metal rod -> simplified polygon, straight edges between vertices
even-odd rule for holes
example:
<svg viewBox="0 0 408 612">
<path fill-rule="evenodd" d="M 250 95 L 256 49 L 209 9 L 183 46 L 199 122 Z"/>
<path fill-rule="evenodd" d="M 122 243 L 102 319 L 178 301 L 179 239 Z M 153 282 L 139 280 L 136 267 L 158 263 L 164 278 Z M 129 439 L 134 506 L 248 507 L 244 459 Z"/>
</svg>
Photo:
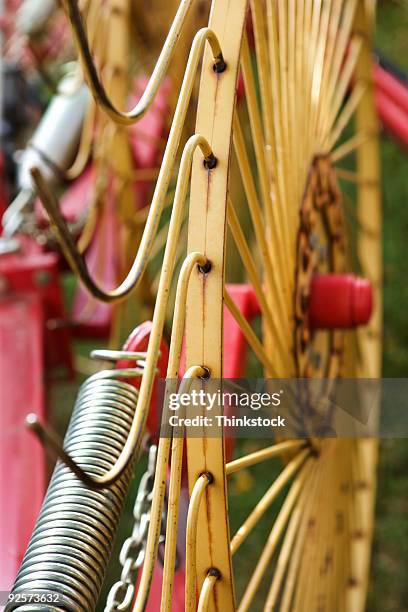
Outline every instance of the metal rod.
<svg viewBox="0 0 408 612">
<path fill-rule="evenodd" d="M 242 261 L 247 271 L 249 279 L 253 287 L 263 316 L 266 322 L 276 339 L 280 352 L 282 361 L 288 366 L 288 354 L 286 341 L 282 334 L 282 327 L 279 322 L 275 309 L 272 310 L 267 300 L 267 291 L 262 285 L 262 280 L 253 257 L 237 214 L 231 200 L 229 199 L 227 211 L 227 216 L 230 230 Z M 286 367 L 286 372 L 291 368 Z"/>
<path fill-rule="evenodd" d="M 209 608 L 211 598 L 214 588 L 215 584 L 220 577 L 220 573 L 215 569 L 210 569 L 203 583 L 200 594 L 198 603 L 197 612 L 207 612 Z"/>
<path fill-rule="evenodd" d="M 174 260 L 177 247 L 183 208 L 190 176 L 193 155 L 197 148 L 201 148 L 205 160 L 214 156 L 205 138 L 195 134 L 187 142 L 182 155 L 173 208 L 170 222 L 169 235 L 162 266 L 162 271 L 153 319 L 152 331 L 149 340 L 145 367 L 141 383 L 138 402 L 128 439 L 114 466 L 104 475 L 91 480 L 93 488 L 104 488 L 113 484 L 125 470 L 140 446 L 148 413 L 152 389 L 156 372 L 156 365 L 160 350 L 160 342 L 162 336 L 168 299 L 169 288 L 174 270 Z M 125 371 L 132 373 L 133 369 Z M 64 459 L 63 452 L 60 459 Z"/>
<path fill-rule="evenodd" d="M 288 527 L 279 555 L 268 594 L 264 607 L 265 612 L 273 612 L 276 608 L 278 597 L 288 564 L 293 552 L 296 539 L 300 526 L 302 518 L 307 509 L 307 502 L 309 498 L 310 491 L 304 487 L 296 504 L 290 520 Z"/>
<path fill-rule="evenodd" d="M 344 106 L 331 132 L 325 142 L 327 146 L 327 150 L 331 150 L 340 137 L 344 129 L 355 112 L 367 89 L 367 83 L 360 80 L 355 86 L 350 96 Z"/>
<path fill-rule="evenodd" d="M 161 437 L 159 441 L 158 454 L 150 522 L 146 552 L 139 588 L 134 610 L 143 609 L 146 604 L 153 576 L 161 530 L 162 513 L 166 489 L 166 475 L 171 442 L 170 438 Z M 167 374 L 166 399 L 169 393 L 173 391 L 174 383 L 178 381 L 178 376 L 184 329 L 186 302 L 186 298 L 190 276 L 195 266 L 206 262 L 206 258 L 198 253 L 191 253 L 185 260 L 179 275 L 174 313 Z M 170 574 L 175 562 L 178 516 L 178 505 L 179 501 L 177 493 L 179 489 L 177 480 L 172 480 L 178 475 L 179 463 L 182 459 L 182 449 L 178 448 L 172 458 L 168 511 L 164 564 L 162 602 L 168 597 L 171 602 L 172 584 L 167 586 L 165 577 Z M 186 371 L 182 381 L 180 391 L 187 391 L 192 379 L 203 375 L 205 371 L 201 366 L 194 366 Z"/>
<path fill-rule="evenodd" d="M 111 361 L 124 360 L 129 360 L 134 361 L 145 358 L 147 354 L 146 352 L 139 352 L 125 351 L 113 350 L 97 349 L 92 351 L 90 355 L 92 359 Z"/>
<path fill-rule="evenodd" d="M 248 343 L 251 347 L 258 358 L 271 375 L 279 379 L 279 376 L 273 363 L 267 354 L 261 342 L 246 319 L 240 311 L 226 289 L 224 291 L 224 301 L 226 306 L 234 318 L 241 329 Z"/>
<path fill-rule="evenodd" d="M 349 139 L 337 147 L 331 154 L 331 159 L 334 164 L 344 158 L 353 152 L 374 136 L 368 133 L 364 132 L 359 132 Z"/>
<path fill-rule="evenodd" d="M 169 487 L 165 550 L 163 574 L 163 585 L 161 603 L 161 610 L 167 610 L 171 608 L 173 588 L 173 580 L 176 555 L 181 478 L 184 446 L 183 426 L 176 436 L 173 434 L 171 454 L 170 482 Z M 207 259 L 199 253 L 190 253 L 184 261 L 178 280 L 171 338 L 169 361 L 167 373 L 167 383 L 166 396 L 176 390 L 184 332 L 187 294 L 191 274 L 197 265 L 205 265 Z M 159 442 L 169 446 L 170 442 L 165 442 Z M 204 369 L 199 375 L 203 375 Z M 195 375 L 199 372 L 195 370 Z"/>
<path fill-rule="evenodd" d="M 231 554 L 235 554 L 238 549 L 254 527 L 269 507 L 280 492 L 290 479 L 302 465 L 306 459 L 310 454 L 310 449 L 306 449 L 301 452 L 287 464 L 281 473 L 272 484 L 271 486 L 252 511 L 231 540 Z"/>
<path fill-rule="evenodd" d="M 307 444 L 304 440 L 287 440 L 289 441 L 284 441 L 234 460 L 226 464 L 226 474 L 229 475 L 235 473 L 240 470 L 257 464 L 268 459 L 272 458 L 303 447 Z"/>
<path fill-rule="evenodd" d="M 64 0 L 63 5 L 71 23 L 73 34 L 84 72 L 90 89 L 96 101 L 112 120 L 123 125 L 129 125 L 141 119 L 153 103 L 158 90 L 166 75 L 190 8 L 194 0 L 182 0 L 180 4 L 157 62 L 144 92 L 136 106 L 128 112 L 122 112 L 115 108 L 100 80 L 94 63 L 80 12 L 78 7 L 77 0 Z M 225 65 L 220 46 L 214 37 L 213 43 L 214 47 L 214 61 L 220 72 Z"/>
<path fill-rule="evenodd" d="M 293 483 L 270 533 L 269 537 L 263 550 L 253 574 L 246 589 L 238 609 L 241 612 L 245 612 L 250 609 L 250 606 L 275 549 L 278 543 L 283 530 L 289 519 L 295 503 L 304 485 L 310 474 L 310 470 L 313 464 L 313 460 L 309 460 Z"/>
<path fill-rule="evenodd" d="M 200 506 L 207 487 L 212 481 L 212 476 L 207 473 L 203 473 L 197 480 L 193 488 L 191 496 L 187 519 L 186 544 L 186 569 L 185 592 L 185 608 L 186 612 L 193 612 L 196 608 L 196 580 L 197 530 L 198 518 Z"/>
</svg>

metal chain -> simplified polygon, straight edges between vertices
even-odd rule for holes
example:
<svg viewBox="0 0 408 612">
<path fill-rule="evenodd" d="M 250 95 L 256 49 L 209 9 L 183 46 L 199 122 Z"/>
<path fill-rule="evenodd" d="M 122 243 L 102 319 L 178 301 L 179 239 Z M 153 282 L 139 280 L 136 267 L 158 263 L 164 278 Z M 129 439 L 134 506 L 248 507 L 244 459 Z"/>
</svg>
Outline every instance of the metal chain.
<svg viewBox="0 0 408 612">
<path fill-rule="evenodd" d="M 132 533 L 124 542 L 119 555 L 119 559 L 122 569 L 120 580 L 113 585 L 108 595 L 104 612 L 124 611 L 128 610 L 132 603 L 134 596 L 138 571 L 144 562 L 147 540 L 153 494 L 153 489 L 157 456 L 157 445 L 152 445 L 149 450 L 147 471 L 142 476 L 139 486 L 133 510 L 134 523 Z M 164 533 L 161 534 L 160 543 L 164 542 Z"/>
</svg>

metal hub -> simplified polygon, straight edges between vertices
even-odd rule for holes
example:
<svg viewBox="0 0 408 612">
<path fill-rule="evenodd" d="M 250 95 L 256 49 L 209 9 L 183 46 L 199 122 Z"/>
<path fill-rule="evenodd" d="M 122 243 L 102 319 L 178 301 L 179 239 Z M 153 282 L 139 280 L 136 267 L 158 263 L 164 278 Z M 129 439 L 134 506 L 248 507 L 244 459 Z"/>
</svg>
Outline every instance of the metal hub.
<svg viewBox="0 0 408 612">
<path fill-rule="evenodd" d="M 345 268 L 346 236 L 341 194 L 334 169 L 328 157 L 316 157 L 311 168 L 300 211 L 300 224 L 297 239 L 297 259 L 295 277 L 294 308 L 295 317 L 294 336 L 294 349 L 297 377 L 321 376 L 326 377 L 337 377 L 340 373 L 343 344 L 343 331 L 333 330 L 313 332 L 310 325 L 310 304 L 312 280 L 316 274 L 341 273 Z"/>
</svg>

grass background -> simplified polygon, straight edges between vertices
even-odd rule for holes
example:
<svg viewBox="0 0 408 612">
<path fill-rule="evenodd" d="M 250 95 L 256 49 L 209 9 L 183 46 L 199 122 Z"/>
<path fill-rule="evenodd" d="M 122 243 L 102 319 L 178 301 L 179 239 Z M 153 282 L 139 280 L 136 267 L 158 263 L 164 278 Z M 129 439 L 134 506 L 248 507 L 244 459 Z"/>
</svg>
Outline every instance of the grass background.
<svg viewBox="0 0 408 612">
<path fill-rule="evenodd" d="M 383 232 L 384 256 L 384 348 L 383 371 L 385 377 L 406 377 L 408 373 L 408 283 L 406 268 L 408 225 L 408 206 L 407 153 L 384 134 L 381 149 L 384 228 Z M 367 608 L 369 612 L 404 612 L 408 610 L 408 440 L 386 440 L 381 444 L 375 534 L 370 588 Z M 408 73 L 408 3 L 403 0 L 384 0 L 378 5 L 377 42 L 378 49 Z"/>
</svg>

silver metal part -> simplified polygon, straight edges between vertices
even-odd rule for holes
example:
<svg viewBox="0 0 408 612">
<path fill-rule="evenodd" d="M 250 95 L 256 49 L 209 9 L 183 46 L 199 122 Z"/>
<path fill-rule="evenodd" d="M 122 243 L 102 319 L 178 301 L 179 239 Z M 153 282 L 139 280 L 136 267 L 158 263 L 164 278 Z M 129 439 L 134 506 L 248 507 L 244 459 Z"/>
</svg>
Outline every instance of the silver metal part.
<svg viewBox="0 0 408 612">
<path fill-rule="evenodd" d="M 21 246 L 19 240 L 14 238 L 9 238 L 4 236 L 0 236 L 0 255 L 7 255 L 12 253 L 16 253 L 20 250 Z"/>
<path fill-rule="evenodd" d="M 34 192 L 30 189 L 20 191 L 17 196 L 3 214 L 2 220 L 3 228 L 3 235 L 9 238 L 13 237 L 14 235 L 19 229 L 24 221 L 26 209 L 32 204 L 35 196 Z"/>
<path fill-rule="evenodd" d="M 24 222 L 27 212 L 31 207 L 36 196 L 35 187 L 30 173 L 32 168 L 37 167 L 48 184 L 52 186 L 59 182 L 64 177 L 64 173 L 72 163 L 79 144 L 83 123 L 90 97 L 87 87 L 78 76 L 78 71 L 74 68 L 61 81 L 58 88 L 58 93 L 50 103 L 25 150 L 21 154 L 18 167 L 18 177 L 17 181 L 19 193 L 4 213 L 2 220 L 3 226 L 3 234 L 9 237 L 13 236 L 20 228 Z"/>
<path fill-rule="evenodd" d="M 52 604 L 35 604 L 36 612 L 62 611 L 69 612 L 93 612 L 98 599 L 128 487 L 133 465 L 129 467 L 122 477 L 111 487 L 100 491 L 92 490 L 78 480 L 67 467 L 58 461 L 55 469 L 35 528 L 12 590 L 13 595 L 26 592 L 37 594 L 58 594 L 58 601 Z M 100 372 L 90 378 L 81 386 L 64 443 L 64 448 L 77 463 L 90 474 L 102 475 L 114 465 L 127 439 L 136 407 L 138 391 L 129 384 L 117 379 L 117 370 Z M 22 603 L 10 602 L 6 607 L 6 612 L 27 610 Z"/>
<path fill-rule="evenodd" d="M 43 29 L 57 7 L 57 0 L 25 0 L 18 9 L 16 16 L 16 29 L 20 35 L 23 35 L 29 37 L 36 35 Z"/>
<path fill-rule="evenodd" d="M 78 83 L 78 74 L 74 71 L 65 76 L 59 84 L 58 93 L 51 101 L 32 137 L 22 155 L 18 175 L 18 185 L 21 190 L 28 190 L 35 191 L 30 172 L 33 167 L 37 167 L 48 184 L 54 184 L 62 177 L 58 176 L 64 173 L 72 162 L 79 143 L 83 123 L 87 107 L 90 100 L 88 88 L 84 83 Z"/>
</svg>

